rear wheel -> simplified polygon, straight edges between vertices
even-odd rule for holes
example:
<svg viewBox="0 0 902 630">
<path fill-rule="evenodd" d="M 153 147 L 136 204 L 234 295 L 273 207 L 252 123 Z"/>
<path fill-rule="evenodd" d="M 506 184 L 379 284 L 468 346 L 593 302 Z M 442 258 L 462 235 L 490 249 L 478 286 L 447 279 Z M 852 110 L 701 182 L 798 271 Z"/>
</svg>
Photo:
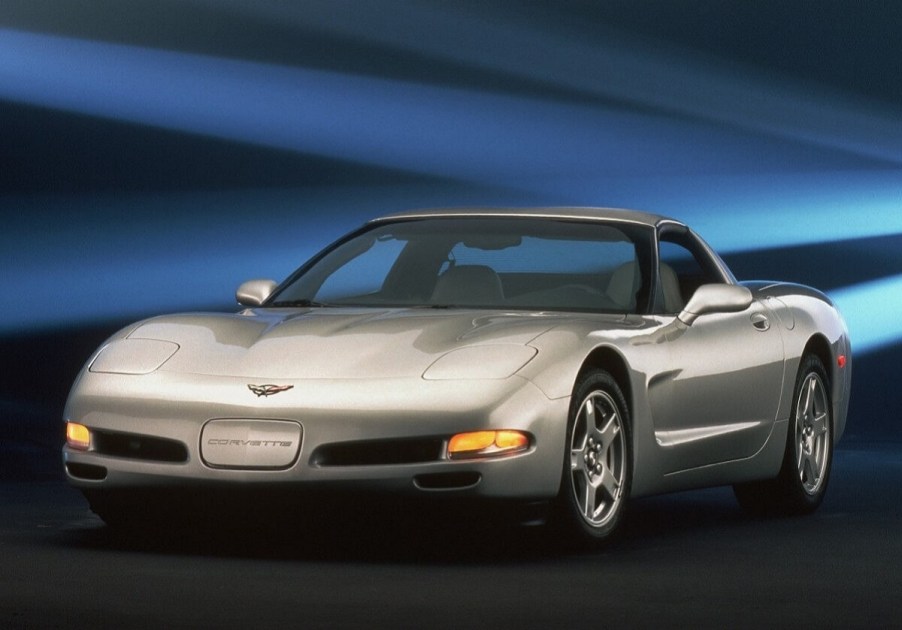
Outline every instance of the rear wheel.
<svg viewBox="0 0 902 630">
<path fill-rule="evenodd" d="M 804 514 L 814 512 L 823 500 L 829 479 L 833 453 L 832 409 L 829 382 L 822 362 L 815 355 L 807 355 L 802 360 L 796 380 L 792 410 L 782 468 L 777 478 L 769 481 L 740 484 L 733 488 L 742 507 L 756 513 Z"/>
<path fill-rule="evenodd" d="M 626 403 L 623 395 L 615 380 L 605 371 L 593 370 L 584 374 L 576 385 L 569 414 L 565 455 L 560 493 L 558 499 L 558 520 L 567 535 L 583 542 L 599 542 L 609 539 L 623 518 L 625 501 L 629 495 L 632 471 L 630 428 Z"/>
</svg>

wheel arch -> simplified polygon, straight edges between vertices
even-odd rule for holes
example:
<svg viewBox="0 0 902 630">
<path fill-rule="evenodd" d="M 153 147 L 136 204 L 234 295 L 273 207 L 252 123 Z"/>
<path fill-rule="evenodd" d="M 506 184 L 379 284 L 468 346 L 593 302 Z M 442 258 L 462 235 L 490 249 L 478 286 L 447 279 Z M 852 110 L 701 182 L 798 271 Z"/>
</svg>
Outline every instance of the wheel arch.
<svg viewBox="0 0 902 630">
<path fill-rule="evenodd" d="M 807 342 L 801 355 L 800 360 L 810 354 L 817 356 L 822 363 L 830 381 L 829 385 L 832 389 L 836 376 L 834 371 L 835 361 L 831 345 L 827 339 L 821 333 L 815 333 Z"/>
<path fill-rule="evenodd" d="M 580 368 L 577 380 L 589 369 L 601 369 L 607 371 L 612 377 L 620 388 L 628 407 L 627 411 L 631 420 L 635 406 L 632 386 L 627 363 L 623 356 L 616 350 L 608 346 L 601 346 L 594 349 L 586 358 Z"/>
<path fill-rule="evenodd" d="M 830 393 L 831 419 L 833 426 L 834 443 L 838 442 L 844 432 L 848 410 L 849 369 L 851 369 L 848 363 L 841 367 L 838 360 L 841 349 L 837 350 L 836 346 L 830 343 L 827 338 L 819 333 L 815 333 L 808 341 L 799 360 L 802 361 L 806 355 L 815 355 L 822 362 L 827 378 L 827 386 Z"/>
</svg>

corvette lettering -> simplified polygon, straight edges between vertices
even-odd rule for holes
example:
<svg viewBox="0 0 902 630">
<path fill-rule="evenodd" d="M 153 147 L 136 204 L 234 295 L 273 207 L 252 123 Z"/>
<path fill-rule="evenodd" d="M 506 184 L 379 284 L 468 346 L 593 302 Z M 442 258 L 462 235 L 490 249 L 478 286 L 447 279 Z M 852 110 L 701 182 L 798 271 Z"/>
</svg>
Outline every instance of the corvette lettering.
<svg viewBox="0 0 902 630">
<path fill-rule="evenodd" d="M 208 445 L 221 446 L 242 446 L 265 447 L 290 447 L 293 442 L 291 441 L 271 440 L 244 440 L 212 438 L 208 440 Z"/>
<path fill-rule="evenodd" d="M 286 385 L 264 384 L 262 385 L 248 384 L 248 388 L 259 397 L 264 397 L 292 389 L 294 385 Z"/>
</svg>

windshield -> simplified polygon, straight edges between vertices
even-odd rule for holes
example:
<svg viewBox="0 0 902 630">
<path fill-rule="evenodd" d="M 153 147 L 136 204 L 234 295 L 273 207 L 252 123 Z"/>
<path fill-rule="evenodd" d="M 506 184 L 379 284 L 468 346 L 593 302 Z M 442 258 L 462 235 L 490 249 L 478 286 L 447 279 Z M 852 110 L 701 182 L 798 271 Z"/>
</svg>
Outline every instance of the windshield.
<svg viewBox="0 0 902 630">
<path fill-rule="evenodd" d="M 451 308 L 455 307 L 530 310 L 565 310 L 631 313 L 645 310 L 648 300 L 651 230 L 630 224 L 587 222 L 532 218 L 453 217 L 406 220 L 375 225 L 344 240 L 303 267 L 268 301 L 267 306 L 385 306 Z"/>
</svg>

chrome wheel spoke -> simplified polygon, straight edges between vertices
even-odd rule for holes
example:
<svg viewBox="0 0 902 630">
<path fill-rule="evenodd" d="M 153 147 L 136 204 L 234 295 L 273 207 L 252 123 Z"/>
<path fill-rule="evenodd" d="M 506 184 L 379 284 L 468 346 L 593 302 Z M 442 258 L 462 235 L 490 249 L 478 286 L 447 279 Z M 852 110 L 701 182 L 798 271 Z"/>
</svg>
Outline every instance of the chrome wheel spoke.
<svg viewBox="0 0 902 630">
<path fill-rule="evenodd" d="M 805 447 L 806 443 L 804 434 L 800 433 L 796 440 L 796 468 L 798 468 L 800 476 L 805 471 Z"/>
<path fill-rule="evenodd" d="M 585 423 L 587 432 L 595 429 L 596 425 L 596 411 L 594 401 L 593 399 L 587 399 L 583 407 L 585 415 Z"/>
<path fill-rule="evenodd" d="M 804 403 L 800 409 L 800 414 L 807 418 L 811 412 L 812 397 L 817 384 L 816 379 L 810 377 L 806 384 L 804 398 Z"/>
<path fill-rule="evenodd" d="M 586 483 L 585 490 L 585 494 L 583 502 L 583 515 L 591 520 L 595 515 L 597 509 L 598 497 L 597 489 L 590 483 Z"/>
<path fill-rule="evenodd" d="M 813 454 L 805 454 L 800 468 L 800 472 L 801 480 L 806 484 L 810 484 L 816 481 L 815 478 L 815 473 L 817 465 L 816 459 L 813 456 Z"/>
<path fill-rule="evenodd" d="M 814 437 L 818 439 L 827 432 L 828 428 L 827 423 L 828 415 L 824 412 L 820 412 L 813 416 L 812 421 L 812 426 Z"/>
<path fill-rule="evenodd" d="M 604 425 L 601 430 L 598 431 L 598 437 L 606 453 L 616 439 L 620 431 L 619 419 L 616 414 L 612 414 L 607 417 Z"/>
<path fill-rule="evenodd" d="M 582 474 L 588 478 L 588 472 L 586 469 L 586 464 L 584 456 L 584 449 L 581 448 L 577 449 L 572 449 L 570 456 L 570 467 L 573 474 Z"/>
<path fill-rule="evenodd" d="M 604 497 L 608 502 L 616 500 L 619 495 L 620 482 L 609 468 L 605 468 L 602 475 L 599 477 L 597 486 L 603 493 Z"/>
</svg>

